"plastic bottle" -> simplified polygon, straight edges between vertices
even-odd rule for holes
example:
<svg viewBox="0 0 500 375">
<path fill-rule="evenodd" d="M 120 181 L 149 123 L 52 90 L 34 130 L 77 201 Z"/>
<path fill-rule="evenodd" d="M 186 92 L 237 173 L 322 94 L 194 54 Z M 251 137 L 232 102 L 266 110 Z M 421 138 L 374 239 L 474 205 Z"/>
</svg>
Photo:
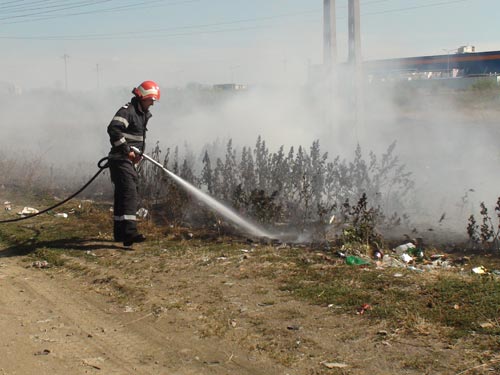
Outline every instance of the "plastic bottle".
<svg viewBox="0 0 500 375">
<path fill-rule="evenodd" d="M 400 245 L 394 249 L 395 252 L 399 255 L 400 255 L 409 251 L 409 249 L 414 249 L 416 246 L 412 243 L 411 242 L 404 244 Z"/>
<path fill-rule="evenodd" d="M 356 256 L 354 256 L 350 255 L 352 256 L 347 256 L 345 262 L 349 265 L 365 265 L 370 264 L 370 262 L 366 260 Z"/>
</svg>

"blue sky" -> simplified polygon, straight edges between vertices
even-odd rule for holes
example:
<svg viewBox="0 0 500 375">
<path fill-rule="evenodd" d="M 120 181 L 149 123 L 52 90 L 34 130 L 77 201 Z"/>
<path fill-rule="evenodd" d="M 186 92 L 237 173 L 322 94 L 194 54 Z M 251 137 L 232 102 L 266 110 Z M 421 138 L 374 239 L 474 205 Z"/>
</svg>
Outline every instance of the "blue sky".
<svg viewBox="0 0 500 375">
<path fill-rule="evenodd" d="M 305 79 L 308 65 L 322 62 L 322 0 L 75 0 L 71 1 L 51 0 L 0 0 L 0 44 L 2 51 L 0 66 L 0 82 L 11 82 L 23 87 L 62 87 L 66 81 L 64 55 L 69 56 L 66 62 L 68 87 L 86 90 L 99 87 L 117 86 L 146 79 L 155 79 L 167 86 L 179 86 L 189 82 L 214 83 L 234 81 L 251 84 L 270 82 L 274 80 L 299 82 Z M 363 58 L 370 59 L 422 55 L 443 54 L 467 43 L 476 46 L 477 51 L 500 50 L 500 7 L 497 0 L 361 0 Z M 339 61 L 345 60 L 347 51 L 347 0 L 337 0 L 337 32 Z"/>
</svg>

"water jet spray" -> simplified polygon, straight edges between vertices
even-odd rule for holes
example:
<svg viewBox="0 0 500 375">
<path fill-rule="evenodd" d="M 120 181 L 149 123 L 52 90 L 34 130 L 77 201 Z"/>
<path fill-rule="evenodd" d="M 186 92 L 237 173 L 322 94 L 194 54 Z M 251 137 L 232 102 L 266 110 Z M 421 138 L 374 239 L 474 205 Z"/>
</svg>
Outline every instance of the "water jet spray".
<svg viewBox="0 0 500 375">
<path fill-rule="evenodd" d="M 136 154 L 141 156 L 161 169 L 166 173 L 187 191 L 214 210 L 249 234 L 259 238 L 265 238 L 274 239 L 276 236 L 259 227 L 259 226 L 243 218 L 232 209 L 223 204 L 186 181 L 164 167 L 163 165 L 146 154 L 142 153 L 139 149 L 131 146 L 131 150 Z"/>
</svg>

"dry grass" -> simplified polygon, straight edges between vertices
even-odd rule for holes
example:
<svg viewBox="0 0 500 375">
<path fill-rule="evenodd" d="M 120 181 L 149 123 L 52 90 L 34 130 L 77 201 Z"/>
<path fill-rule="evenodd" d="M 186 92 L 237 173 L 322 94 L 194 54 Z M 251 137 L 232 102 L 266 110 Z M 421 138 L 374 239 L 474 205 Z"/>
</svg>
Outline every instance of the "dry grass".
<svg viewBox="0 0 500 375">
<path fill-rule="evenodd" d="M 313 334 L 300 330 L 287 330 L 286 326 L 297 322 L 320 324 L 322 320 L 308 315 L 315 307 L 340 321 L 358 316 L 366 331 L 375 326 L 384 328 L 384 336 L 374 333 L 373 343 L 394 350 L 403 343 L 413 348 L 413 352 L 390 353 L 400 370 L 413 374 L 435 373 L 437 367 L 444 374 L 487 374 L 500 367 L 494 354 L 500 346 L 500 281 L 497 276 L 471 275 L 470 267 L 479 264 L 495 269 L 500 263 L 496 257 L 488 256 L 475 257 L 461 272 L 457 269 L 418 273 L 403 269 L 348 266 L 329 253 L 309 248 L 277 248 L 270 246 L 254 246 L 228 239 L 198 240 L 195 232 L 192 239 L 185 239 L 181 228 L 169 228 L 168 233 L 149 222 L 140 224 L 151 240 L 131 251 L 126 251 L 111 242 L 111 218 L 108 206 L 87 204 L 79 207 L 77 203 L 67 208 L 76 210 L 74 216 L 64 220 L 47 215 L 25 222 L 0 226 L 0 234 L 5 252 L 31 261 L 42 258 L 54 266 L 46 272 L 63 270 L 87 281 L 93 290 L 110 297 L 116 304 L 134 306 L 142 311 L 152 311 L 156 307 L 185 313 L 194 311 L 199 336 L 233 340 L 250 351 L 264 354 L 284 366 L 298 366 L 307 358 L 316 364 L 308 370 L 310 374 L 363 373 L 352 369 L 328 369 L 318 363 L 326 359 L 323 339 L 318 330 Z M 449 368 L 439 367 L 435 361 L 438 355 L 428 356 L 426 351 L 433 345 L 452 349 L 460 354 L 455 364 L 448 364 Z M 361 327 L 339 327 L 334 336 L 336 340 L 353 344 L 370 334 L 358 332 Z M 355 314 L 363 303 L 371 307 L 361 316 Z M 235 284 L 245 285 L 238 293 L 233 290 Z M 245 298 L 252 298 L 242 309 L 240 301 Z M 284 305 L 284 301 L 292 301 L 298 305 Z M 403 277 L 394 277 L 397 271 Z M 238 304 L 232 302 L 236 297 Z"/>
</svg>

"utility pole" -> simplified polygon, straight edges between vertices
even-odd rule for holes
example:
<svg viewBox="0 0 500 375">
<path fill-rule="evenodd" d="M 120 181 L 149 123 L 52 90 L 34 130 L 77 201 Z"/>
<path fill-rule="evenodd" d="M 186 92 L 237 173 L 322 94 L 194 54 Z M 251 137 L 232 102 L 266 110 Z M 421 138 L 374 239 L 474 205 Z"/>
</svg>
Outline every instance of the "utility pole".
<svg viewBox="0 0 500 375">
<path fill-rule="evenodd" d="M 457 49 L 441 49 L 447 53 L 447 78 L 449 78 L 451 77 L 450 64 L 450 53 L 455 51 L 456 53 Z"/>
<path fill-rule="evenodd" d="M 336 4 L 335 0 L 323 0 L 323 58 L 322 81 L 322 94 L 324 99 L 323 110 L 324 119 L 326 126 L 329 131 L 330 136 L 333 136 L 336 102 L 336 96 L 338 92 L 337 69 L 336 70 L 337 56 L 336 23 Z"/>
<path fill-rule="evenodd" d="M 361 62 L 361 50 L 360 27 L 360 9 L 359 0 L 349 0 L 348 7 L 348 25 L 349 51 L 348 59 L 349 63 L 356 65 Z"/>
<path fill-rule="evenodd" d="M 67 67 L 67 61 L 69 57 L 70 56 L 65 53 L 62 58 L 64 59 L 65 71 L 65 90 L 68 91 L 68 84 Z"/>
<path fill-rule="evenodd" d="M 360 19 L 360 4 L 359 0 L 349 0 L 348 5 L 348 54 L 348 63 L 353 81 L 352 88 L 352 97 L 354 108 L 354 112 L 355 117 L 354 121 L 355 125 L 356 136 L 359 142 L 359 134 L 364 126 L 364 107 L 363 84 L 362 59 L 361 54 L 361 42 Z"/>
<path fill-rule="evenodd" d="M 323 63 L 326 68 L 330 70 L 332 65 L 336 63 L 337 55 L 336 30 L 336 19 L 335 0 L 323 0 L 323 39 L 324 43 L 323 54 Z"/>
</svg>

